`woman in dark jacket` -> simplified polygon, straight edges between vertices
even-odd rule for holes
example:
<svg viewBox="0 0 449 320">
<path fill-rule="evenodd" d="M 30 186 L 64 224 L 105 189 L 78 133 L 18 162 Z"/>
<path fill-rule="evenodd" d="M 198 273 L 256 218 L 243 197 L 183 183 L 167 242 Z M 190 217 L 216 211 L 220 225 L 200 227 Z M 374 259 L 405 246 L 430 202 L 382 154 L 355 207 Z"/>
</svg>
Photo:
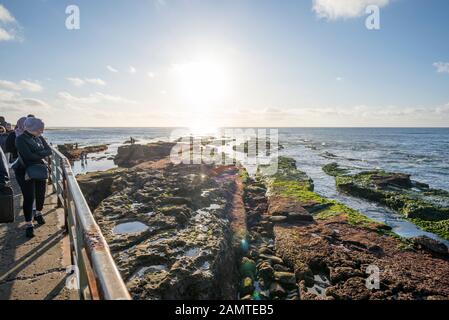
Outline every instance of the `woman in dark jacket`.
<svg viewBox="0 0 449 320">
<path fill-rule="evenodd" d="M 44 123 L 39 118 L 27 118 L 24 125 L 24 132 L 16 138 L 16 145 L 19 158 L 19 162 L 14 168 L 16 179 L 21 188 L 23 197 L 23 208 L 26 224 L 26 236 L 30 238 L 34 236 L 33 219 L 33 205 L 36 201 L 36 210 L 34 220 L 41 225 L 45 223 L 44 219 L 41 212 L 43 208 L 44 204 L 47 180 L 28 179 L 27 170 L 31 165 L 41 164 L 45 164 L 43 159 L 52 154 L 50 147 L 42 136 L 44 129 Z"/>
</svg>

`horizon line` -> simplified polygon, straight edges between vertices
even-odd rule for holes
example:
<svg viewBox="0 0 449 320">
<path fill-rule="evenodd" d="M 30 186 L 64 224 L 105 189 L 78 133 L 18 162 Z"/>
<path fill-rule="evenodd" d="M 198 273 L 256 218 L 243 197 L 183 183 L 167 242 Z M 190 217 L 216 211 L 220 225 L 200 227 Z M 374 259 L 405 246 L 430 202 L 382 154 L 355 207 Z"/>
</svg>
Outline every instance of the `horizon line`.
<svg viewBox="0 0 449 320">
<path fill-rule="evenodd" d="M 295 127 L 289 126 L 278 126 L 274 127 L 266 126 L 220 126 L 215 129 L 236 128 L 266 128 L 273 129 L 277 128 L 288 129 L 306 129 L 310 128 L 331 129 L 449 129 L 449 126 L 390 126 L 366 126 L 362 127 L 358 126 L 305 126 L 301 127 L 299 126 Z M 128 129 L 133 128 L 156 128 L 160 129 L 167 128 L 190 128 L 187 126 L 49 126 L 45 129 L 60 129 L 69 128 L 73 129 L 84 128 L 105 128 L 109 129 L 116 128 Z"/>
</svg>

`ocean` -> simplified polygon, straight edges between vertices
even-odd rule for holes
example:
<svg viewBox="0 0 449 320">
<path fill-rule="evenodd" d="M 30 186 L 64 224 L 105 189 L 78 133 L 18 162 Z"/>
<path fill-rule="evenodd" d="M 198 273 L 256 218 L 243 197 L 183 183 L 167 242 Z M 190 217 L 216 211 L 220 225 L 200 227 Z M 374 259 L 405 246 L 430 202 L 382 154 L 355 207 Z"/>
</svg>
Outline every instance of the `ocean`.
<svg viewBox="0 0 449 320">
<path fill-rule="evenodd" d="M 438 239 L 435 235 L 424 232 L 392 211 L 369 202 L 341 194 L 336 190 L 334 178 L 327 175 L 320 168 L 327 163 L 334 162 L 344 165 L 356 166 L 362 169 L 379 169 L 410 174 L 414 180 L 427 183 L 434 188 L 449 190 L 449 128 L 279 128 L 279 142 L 284 148 L 279 153 L 296 159 L 298 168 L 308 174 L 314 181 L 316 192 L 325 197 L 338 200 L 374 219 L 386 223 L 392 227 L 394 231 L 402 236 L 408 237 L 425 234 Z M 73 164 L 73 169 L 76 174 L 107 169 L 114 167 L 113 161 L 107 158 L 113 155 L 119 146 L 132 137 L 143 143 L 169 139 L 172 128 L 51 128 L 43 134 L 52 144 L 77 143 L 81 145 L 109 144 L 109 150 L 104 153 L 90 155 L 88 163 L 83 165 L 78 161 Z"/>
</svg>

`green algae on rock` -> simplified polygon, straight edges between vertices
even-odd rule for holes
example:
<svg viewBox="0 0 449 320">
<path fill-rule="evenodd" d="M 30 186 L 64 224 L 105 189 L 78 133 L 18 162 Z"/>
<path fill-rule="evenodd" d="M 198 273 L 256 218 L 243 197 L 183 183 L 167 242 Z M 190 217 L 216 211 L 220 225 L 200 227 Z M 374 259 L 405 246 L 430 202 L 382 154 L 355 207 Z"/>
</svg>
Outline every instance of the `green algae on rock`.
<svg viewBox="0 0 449 320">
<path fill-rule="evenodd" d="M 267 185 L 268 207 L 287 199 L 296 206 L 301 206 L 313 215 L 313 221 L 284 221 L 273 226 L 273 235 L 275 244 L 274 253 L 282 259 L 286 266 L 293 269 L 299 288 L 300 298 L 304 300 L 311 299 L 432 299 L 436 297 L 449 297 L 448 282 L 443 274 L 449 271 L 447 252 L 443 247 L 427 238 L 419 241 L 417 245 L 408 242 L 390 231 L 389 227 L 384 224 L 373 221 L 357 211 L 338 202 L 323 198 L 313 191 L 313 182 L 302 172 L 297 169 L 293 159 L 280 158 L 280 171 L 274 176 L 261 178 Z M 377 265 L 382 271 L 381 287 L 377 290 L 368 290 L 366 286 L 367 268 L 371 265 Z M 428 278 L 428 273 L 437 271 L 438 280 Z M 280 295 L 281 284 L 276 282 L 270 290 L 277 290 Z M 406 183 L 406 179 L 402 175 L 394 182 L 401 184 Z"/>
<path fill-rule="evenodd" d="M 348 173 L 348 170 L 344 168 L 339 167 L 337 163 L 336 162 L 332 162 L 334 163 L 327 164 L 322 167 L 323 171 L 327 174 L 335 177 L 340 175 L 344 175 Z"/>
<path fill-rule="evenodd" d="M 348 194 L 384 205 L 402 214 L 412 222 L 429 232 L 433 232 L 443 238 L 449 240 L 449 192 L 444 190 L 432 189 L 426 184 L 411 180 L 410 175 L 399 173 L 392 173 L 379 170 L 350 173 L 352 168 L 342 168 L 335 163 L 323 166 L 323 170 L 328 174 L 335 177 L 336 185 L 338 190 Z"/>
<path fill-rule="evenodd" d="M 279 172 L 275 175 L 262 178 L 267 182 L 269 198 L 273 199 L 271 203 L 275 203 L 286 199 L 291 205 L 295 203 L 299 206 L 304 208 L 309 212 L 313 214 L 315 219 L 325 219 L 337 215 L 345 217 L 349 223 L 366 227 L 369 227 L 381 230 L 390 229 L 386 225 L 375 221 L 368 218 L 359 212 L 336 201 L 327 199 L 322 197 L 313 191 L 314 189 L 313 181 L 303 172 L 297 169 L 294 159 L 283 157 L 279 157 Z"/>
</svg>

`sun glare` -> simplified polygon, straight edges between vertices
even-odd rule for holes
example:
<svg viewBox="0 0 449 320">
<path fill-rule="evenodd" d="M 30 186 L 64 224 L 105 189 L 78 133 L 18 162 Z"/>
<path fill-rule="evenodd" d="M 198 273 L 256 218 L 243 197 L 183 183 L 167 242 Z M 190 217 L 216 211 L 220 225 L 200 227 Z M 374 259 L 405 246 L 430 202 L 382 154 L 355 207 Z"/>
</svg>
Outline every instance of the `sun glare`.
<svg viewBox="0 0 449 320">
<path fill-rule="evenodd" d="M 191 134 L 195 135 L 204 136 L 217 136 L 219 132 L 219 127 L 212 124 L 207 124 L 207 122 L 197 121 L 198 122 L 193 122 L 188 128 Z"/>
<path fill-rule="evenodd" d="M 174 65 L 175 78 L 177 86 L 177 91 L 182 103 L 196 111 L 206 112 L 209 109 L 213 109 L 223 101 L 228 93 L 229 85 L 229 78 L 228 71 L 223 63 L 207 60 L 201 60 L 180 64 Z"/>
</svg>

